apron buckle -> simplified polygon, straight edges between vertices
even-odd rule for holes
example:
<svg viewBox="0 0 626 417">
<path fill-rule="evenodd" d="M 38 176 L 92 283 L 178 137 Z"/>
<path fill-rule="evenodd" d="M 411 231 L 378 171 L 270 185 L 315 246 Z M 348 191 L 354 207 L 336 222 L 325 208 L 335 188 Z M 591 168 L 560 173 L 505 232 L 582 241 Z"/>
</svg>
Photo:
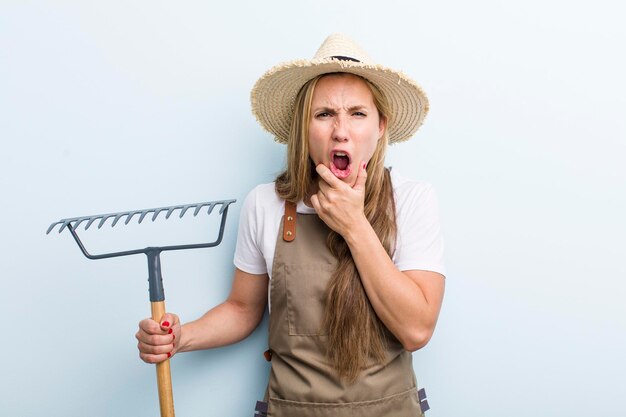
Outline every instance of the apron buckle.
<svg viewBox="0 0 626 417">
<path fill-rule="evenodd" d="M 253 417 L 266 417 L 267 415 L 268 408 L 268 404 L 267 402 L 257 401 L 256 404 L 255 409 L 255 413 Z"/>
<path fill-rule="evenodd" d="M 422 413 L 425 413 L 428 409 L 429 411 L 430 407 L 426 398 L 426 393 L 424 388 L 420 388 L 422 389 L 418 390 L 419 405 Z"/>
</svg>

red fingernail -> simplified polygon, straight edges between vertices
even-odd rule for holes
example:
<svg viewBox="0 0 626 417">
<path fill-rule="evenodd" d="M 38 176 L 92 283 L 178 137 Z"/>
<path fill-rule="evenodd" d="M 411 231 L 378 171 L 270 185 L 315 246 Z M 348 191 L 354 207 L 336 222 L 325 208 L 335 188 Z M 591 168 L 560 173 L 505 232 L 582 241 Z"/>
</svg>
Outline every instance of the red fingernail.
<svg viewBox="0 0 626 417">
<path fill-rule="evenodd" d="M 171 335 L 173 336 L 173 340 L 175 340 L 175 335 Z"/>
<path fill-rule="evenodd" d="M 168 358 L 172 357 L 171 356 L 171 352 L 168 352 L 167 355 Z"/>
<path fill-rule="evenodd" d="M 173 329 L 171 327 L 168 331 L 168 334 L 172 334 L 173 333 Z"/>
<path fill-rule="evenodd" d="M 165 321 L 162 323 L 162 327 L 169 327 L 170 325 L 171 324 L 167 321 Z"/>
<path fill-rule="evenodd" d="M 363 169 L 367 168 L 366 167 L 366 163 L 364 161 L 363 165 Z"/>
</svg>

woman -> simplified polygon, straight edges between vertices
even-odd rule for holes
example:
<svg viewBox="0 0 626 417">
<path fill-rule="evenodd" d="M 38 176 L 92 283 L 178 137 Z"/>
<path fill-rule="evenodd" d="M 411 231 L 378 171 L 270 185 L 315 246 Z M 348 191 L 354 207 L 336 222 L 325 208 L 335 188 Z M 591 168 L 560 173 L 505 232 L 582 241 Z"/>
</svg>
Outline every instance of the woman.
<svg viewBox="0 0 626 417">
<path fill-rule="evenodd" d="M 438 223 L 436 199 L 432 190 L 426 183 L 408 181 L 383 166 L 387 144 L 409 139 L 419 127 L 427 111 L 427 100 L 420 87 L 400 73 L 372 63 L 365 53 L 344 35 L 333 35 L 326 39 L 312 61 L 296 61 L 275 67 L 258 80 L 252 92 L 252 110 L 262 126 L 288 147 L 288 166 L 273 184 L 258 185 L 247 197 L 242 209 L 236 252 L 234 280 L 230 297 L 199 319 L 182 327 L 176 314 L 166 314 L 159 323 L 147 319 L 140 322 L 137 336 L 141 359 L 150 363 L 161 362 L 178 352 L 211 348 L 237 342 L 249 335 L 260 322 L 269 299 L 270 311 L 268 359 L 273 363 L 266 395 L 269 416 L 421 416 L 427 405 L 417 389 L 410 353 L 424 346 L 432 336 L 441 305 L 444 289 L 443 245 Z"/>
</svg>

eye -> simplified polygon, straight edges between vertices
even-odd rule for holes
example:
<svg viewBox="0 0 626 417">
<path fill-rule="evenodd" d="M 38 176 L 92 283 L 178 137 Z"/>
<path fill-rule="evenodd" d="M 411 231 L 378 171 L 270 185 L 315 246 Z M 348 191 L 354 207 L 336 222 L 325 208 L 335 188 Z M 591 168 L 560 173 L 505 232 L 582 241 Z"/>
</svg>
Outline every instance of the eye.
<svg viewBox="0 0 626 417">
<path fill-rule="evenodd" d="M 360 111 L 357 111 L 352 114 L 355 116 L 362 117 L 366 117 L 366 114 L 365 113 Z"/>
<path fill-rule="evenodd" d="M 315 115 L 316 118 L 326 118 L 331 116 L 331 113 L 329 112 L 320 112 Z"/>
</svg>

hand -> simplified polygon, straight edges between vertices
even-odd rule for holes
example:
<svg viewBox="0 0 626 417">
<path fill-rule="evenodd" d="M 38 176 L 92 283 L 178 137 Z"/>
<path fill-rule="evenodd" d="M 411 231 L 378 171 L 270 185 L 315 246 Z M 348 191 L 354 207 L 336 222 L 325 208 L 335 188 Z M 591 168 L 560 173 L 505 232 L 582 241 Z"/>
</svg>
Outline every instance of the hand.
<svg viewBox="0 0 626 417">
<path fill-rule="evenodd" d="M 178 316 L 167 312 L 161 319 L 160 323 L 148 318 L 139 322 L 139 329 L 135 336 L 138 341 L 139 356 L 145 363 L 157 363 L 165 361 L 176 353 L 179 345 L 181 333 L 181 326 Z"/>
<path fill-rule="evenodd" d="M 365 164 L 362 160 L 356 180 L 352 187 L 339 179 L 325 166 L 321 164 L 316 166 L 316 170 L 320 177 L 318 192 L 311 196 L 311 203 L 319 217 L 332 229 L 341 235 L 345 238 L 350 231 L 354 231 L 357 225 L 364 221 L 367 222 L 364 212 L 365 186 L 367 178 L 367 173 L 365 168 Z"/>
</svg>

